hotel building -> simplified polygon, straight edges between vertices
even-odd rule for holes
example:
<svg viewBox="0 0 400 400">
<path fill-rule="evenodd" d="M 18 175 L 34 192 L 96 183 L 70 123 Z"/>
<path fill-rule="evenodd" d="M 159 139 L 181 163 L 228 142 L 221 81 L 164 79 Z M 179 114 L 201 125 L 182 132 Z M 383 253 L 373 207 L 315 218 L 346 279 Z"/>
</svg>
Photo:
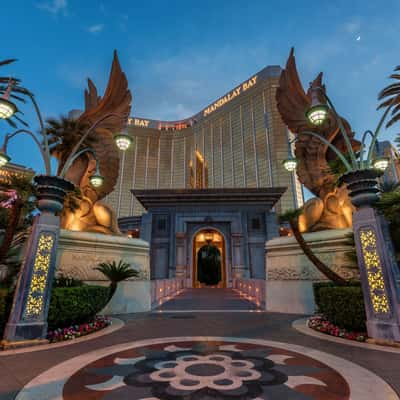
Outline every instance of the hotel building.
<svg viewBox="0 0 400 400">
<path fill-rule="evenodd" d="M 132 195 L 131 190 L 154 189 L 251 188 L 286 187 L 288 188 L 276 206 L 276 213 L 292 208 L 299 208 L 303 203 L 303 192 L 295 173 L 288 173 L 281 164 L 288 154 L 288 138 L 290 133 L 282 121 L 276 106 L 275 94 L 281 70 L 280 66 L 269 66 L 252 76 L 212 103 L 195 115 L 180 121 L 164 121 L 133 117 L 128 120 L 127 131 L 133 140 L 131 147 L 121 155 L 119 180 L 113 192 L 104 200 L 116 210 L 118 218 L 141 215 L 144 211 L 142 204 Z"/>
</svg>

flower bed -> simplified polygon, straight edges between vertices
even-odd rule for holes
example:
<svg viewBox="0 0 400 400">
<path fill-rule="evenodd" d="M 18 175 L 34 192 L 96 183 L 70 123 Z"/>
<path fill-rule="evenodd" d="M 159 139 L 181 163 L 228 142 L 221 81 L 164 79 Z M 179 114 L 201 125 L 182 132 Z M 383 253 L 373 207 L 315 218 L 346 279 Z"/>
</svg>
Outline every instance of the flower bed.
<svg viewBox="0 0 400 400">
<path fill-rule="evenodd" d="M 343 328 L 340 328 L 330 322 L 322 316 L 313 316 L 308 321 L 308 327 L 315 330 L 319 332 L 325 333 L 330 335 L 350 340 L 353 340 L 361 342 L 365 342 L 368 337 L 366 332 L 359 332 L 349 331 Z"/>
<path fill-rule="evenodd" d="M 51 343 L 57 342 L 74 339 L 80 337 L 96 332 L 110 325 L 112 320 L 102 316 L 96 316 L 93 322 L 76 325 L 71 326 L 67 328 L 59 328 L 54 330 L 48 331 L 47 338 Z"/>
</svg>

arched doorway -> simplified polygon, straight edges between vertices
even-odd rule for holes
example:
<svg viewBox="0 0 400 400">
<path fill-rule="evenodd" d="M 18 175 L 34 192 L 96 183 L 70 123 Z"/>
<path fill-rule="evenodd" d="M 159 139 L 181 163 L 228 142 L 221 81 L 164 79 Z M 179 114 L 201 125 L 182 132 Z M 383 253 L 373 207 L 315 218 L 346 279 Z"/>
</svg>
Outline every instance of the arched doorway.
<svg viewBox="0 0 400 400">
<path fill-rule="evenodd" d="M 225 243 L 224 238 L 217 230 L 211 229 L 204 229 L 197 233 L 194 238 L 193 245 L 193 287 L 201 288 L 202 287 L 217 287 L 221 288 L 226 287 L 225 258 Z"/>
</svg>

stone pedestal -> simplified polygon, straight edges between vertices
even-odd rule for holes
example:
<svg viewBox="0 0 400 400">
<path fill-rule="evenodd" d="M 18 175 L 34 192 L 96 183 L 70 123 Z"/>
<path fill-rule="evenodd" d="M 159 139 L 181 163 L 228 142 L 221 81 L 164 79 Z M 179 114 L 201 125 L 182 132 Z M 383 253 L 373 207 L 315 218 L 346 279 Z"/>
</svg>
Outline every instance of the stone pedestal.
<svg viewBox="0 0 400 400">
<path fill-rule="evenodd" d="M 9 320 L 6 326 L 4 338 L 8 341 L 17 341 L 38 339 L 42 339 L 46 337 L 47 329 L 47 318 L 51 289 L 55 268 L 55 261 L 59 227 L 60 222 L 59 217 L 48 214 L 42 214 L 35 219 L 29 241 L 24 253 L 24 260 L 17 286 L 12 309 Z"/>
<path fill-rule="evenodd" d="M 122 236 L 117 236 L 85 232 L 61 230 L 57 254 L 57 274 L 82 280 L 89 284 L 102 285 L 109 285 L 109 282 L 103 274 L 93 269 L 101 262 L 109 262 L 122 260 L 130 265 L 140 273 L 139 277 L 119 283 L 116 291 L 102 313 L 109 315 L 149 311 L 151 307 L 151 289 L 149 255 L 149 244 L 141 239 L 135 239 Z"/>
<path fill-rule="evenodd" d="M 85 281 L 97 282 L 106 281 L 105 275 L 93 269 L 100 263 L 116 261 L 118 263 L 121 259 L 140 272 L 139 280 L 150 280 L 149 248 L 149 244 L 141 239 L 137 239 L 120 236 L 108 235 L 97 233 L 84 232 L 64 230 L 60 230 L 60 236 L 57 254 L 57 270 L 56 274 L 66 276 Z"/>
<path fill-rule="evenodd" d="M 266 242 L 266 310 L 276 312 L 304 314 L 313 314 L 315 307 L 312 284 L 315 282 L 327 280 L 306 257 L 294 237 L 279 237 Z M 329 230 L 304 234 L 304 238 L 316 255 L 336 272 L 346 278 L 357 278 L 358 270 L 356 266 L 349 263 L 345 256 L 345 252 L 350 250 L 346 236 L 352 229 L 341 229 L 339 230 Z"/>
<path fill-rule="evenodd" d="M 367 320 L 367 330 L 370 337 L 387 340 L 400 341 L 400 271 L 395 259 L 395 254 L 386 220 L 370 207 L 364 207 L 353 213 L 353 226 L 362 282 Z"/>
<path fill-rule="evenodd" d="M 23 254 L 23 263 L 20 272 L 9 318 L 5 331 L 4 338 L 6 343 L 45 339 L 47 332 L 47 318 L 53 280 L 56 267 L 56 253 L 58 245 L 60 221 L 59 213 L 63 207 L 65 195 L 75 187 L 72 183 L 57 176 L 39 175 L 34 178 L 40 214 L 35 217 L 30 236 Z"/>
</svg>

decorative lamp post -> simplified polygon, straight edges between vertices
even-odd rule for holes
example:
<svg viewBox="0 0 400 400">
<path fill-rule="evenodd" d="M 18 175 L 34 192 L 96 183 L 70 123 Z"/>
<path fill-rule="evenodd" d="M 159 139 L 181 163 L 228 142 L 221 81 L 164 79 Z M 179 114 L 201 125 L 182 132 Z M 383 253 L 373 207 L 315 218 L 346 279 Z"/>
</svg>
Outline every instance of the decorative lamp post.
<svg viewBox="0 0 400 400">
<path fill-rule="evenodd" d="M 58 177 L 52 174 L 51 165 L 51 156 L 48 143 L 48 139 L 39 108 L 32 94 L 26 90 L 25 95 L 29 96 L 34 106 L 40 125 L 40 137 L 26 129 L 20 129 L 6 136 L 0 152 L 0 166 L 4 166 L 10 159 L 7 153 L 7 145 L 10 139 L 20 134 L 27 134 L 33 139 L 43 158 L 46 174 L 35 176 L 34 181 L 36 185 L 39 214 L 34 219 L 31 235 L 26 246 L 21 269 L 8 322 L 5 330 L 3 347 L 12 346 L 14 342 L 45 339 L 47 332 L 47 317 L 52 285 L 56 267 L 56 254 L 59 236 L 60 222 L 60 213 L 63 208 L 65 196 L 75 188 L 74 184 L 65 179 L 66 173 L 75 160 L 84 153 L 89 152 L 94 156 L 96 163 L 96 172 L 89 180 L 94 187 L 100 187 L 104 179 L 100 174 L 98 161 L 94 150 L 89 148 L 80 149 L 85 140 L 96 128 L 103 121 L 111 117 L 124 118 L 121 114 L 109 113 L 98 119 L 85 133 L 71 151 Z M 2 103 L 0 98 L 0 108 Z"/>
<path fill-rule="evenodd" d="M 329 111 L 331 111 L 338 125 L 345 142 L 347 152 L 346 156 L 335 146 L 317 133 L 308 130 L 300 133 L 316 137 L 334 151 L 345 167 L 346 171 L 340 178 L 341 182 L 346 183 L 351 201 L 357 209 L 353 214 L 353 227 L 362 287 L 367 318 L 367 328 L 369 336 L 377 339 L 393 341 L 400 341 L 400 271 L 395 259 L 395 254 L 387 223 L 383 217 L 373 208 L 373 204 L 379 199 L 379 192 L 377 179 L 388 166 L 388 159 L 382 158 L 373 159 L 375 144 L 384 121 L 392 109 L 393 103 L 389 105 L 379 122 L 374 132 L 366 131 L 363 136 L 359 155 L 355 154 L 349 137 L 338 114 L 322 87 L 311 88 L 313 101 L 312 106 L 305 114 L 312 124 L 319 126 L 324 123 Z M 366 138 L 369 133 L 372 138 L 366 157 L 363 156 L 366 149 Z M 326 101 L 325 105 L 317 102 L 318 94 Z M 324 107 L 325 111 L 321 111 Z"/>
</svg>

